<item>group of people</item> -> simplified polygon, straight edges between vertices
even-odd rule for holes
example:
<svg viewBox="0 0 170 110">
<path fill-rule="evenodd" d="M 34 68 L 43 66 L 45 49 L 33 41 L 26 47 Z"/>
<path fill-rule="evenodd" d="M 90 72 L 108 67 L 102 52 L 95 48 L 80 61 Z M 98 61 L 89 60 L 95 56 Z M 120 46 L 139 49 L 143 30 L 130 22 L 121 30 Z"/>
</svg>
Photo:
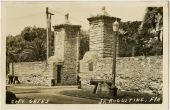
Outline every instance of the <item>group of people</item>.
<svg viewBox="0 0 170 110">
<path fill-rule="evenodd" d="M 9 74 L 8 75 L 8 84 L 19 84 L 21 82 L 18 80 L 18 76 L 13 75 Z"/>
</svg>

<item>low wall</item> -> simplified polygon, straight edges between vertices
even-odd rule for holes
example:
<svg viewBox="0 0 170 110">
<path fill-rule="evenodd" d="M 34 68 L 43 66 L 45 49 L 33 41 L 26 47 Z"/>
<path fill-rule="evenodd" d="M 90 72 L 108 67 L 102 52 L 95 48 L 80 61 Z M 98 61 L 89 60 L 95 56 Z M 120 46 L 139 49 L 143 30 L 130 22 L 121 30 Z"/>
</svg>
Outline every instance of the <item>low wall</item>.
<svg viewBox="0 0 170 110">
<path fill-rule="evenodd" d="M 20 63 L 14 63 L 14 74 L 18 76 L 19 80 L 22 84 L 40 85 L 45 85 L 47 80 L 48 80 L 48 78 L 45 73 L 46 69 L 46 63 L 44 62 L 22 62 Z"/>
<path fill-rule="evenodd" d="M 160 93 L 162 92 L 163 74 L 163 60 L 162 56 L 153 56 L 149 57 L 123 57 L 117 58 L 116 67 L 116 85 L 119 89 L 129 91 L 149 92 L 150 93 Z M 50 85 L 51 76 L 50 75 L 47 69 L 45 62 L 24 62 L 20 63 L 15 63 L 14 66 L 14 71 L 16 75 L 18 75 L 19 79 L 21 83 L 37 85 Z M 96 63 L 94 61 L 94 69 L 93 71 L 89 71 L 89 67 L 88 63 L 87 63 L 80 61 L 80 75 L 82 83 L 82 87 L 93 88 L 95 87 L 91 85 L 90 86 L 90 81 L 92 78 L 99 77 L 101 73 L 101 77 L 105 78 L 112 79 L 112 70 L 112 64 L 111 60 L 107 59 L 105 60 L 100 60 L 100 62 Z M 49 67 L 53 66 L 49 66 L 48 70 L 52 70 L 52 67 L 51 69 Z M 101 68 L 103 71 L 100 72 Z M 108 73 L 104 75 L 103 73 Z"/>
<path fill-rule="evenodd" d="M 119 89 L 128 91 L 132 91 L 147 92 L 152 94 L 156 93 L 157 94 L 161 94 L 162 90 L 162 86 L 163 80 L 162 82 L 163 71 L 162 73 L 163 67 L 163 60 L 162 56 L 152 56 L 150 57 L 120 57 L 116 59 L 116 85 Z M 114 76 L 113 75 L 109 73 L 112 73 L 112 64 L 111 59 L 106 58 L 102 60 L 93 60 L 98 62 L 94 62 L 94 71 L 88 71 L 88 64 L 87 62 L 83 62 L 83 59 L 80 63 L 80 74 L 83 88 L 94 88 L 94 86 L 90 85 L 90 80 L 93 79 L 94 79 L 100 76 L 99 74 L 102 73 L 108 73 L 106 74 L 105 75 L 106 79 L 110 79 Z M 102 67 L 103 68 L 104 68 L 101 72 L 100 71 Z M 95 68 L 96 66 L 101 68 L 96 68 L 95 70 Z"/>
<path fill-rule="evenodd" d="M 121 58 L 117 59 L 117 63 L 116 68 L 117 66 L 116 73 L 117 73 L 116 78 L 116 84 L 120 89 L 130 91 L 139 91 L 143 92 L 156 93 L 160 94 L 162 92 L 163 74 L 163 60 L 162 56 L 154 56 L 150 57 L 143 57 L 131 58 L 133 57 L 125 58 Z"/>
</svg>

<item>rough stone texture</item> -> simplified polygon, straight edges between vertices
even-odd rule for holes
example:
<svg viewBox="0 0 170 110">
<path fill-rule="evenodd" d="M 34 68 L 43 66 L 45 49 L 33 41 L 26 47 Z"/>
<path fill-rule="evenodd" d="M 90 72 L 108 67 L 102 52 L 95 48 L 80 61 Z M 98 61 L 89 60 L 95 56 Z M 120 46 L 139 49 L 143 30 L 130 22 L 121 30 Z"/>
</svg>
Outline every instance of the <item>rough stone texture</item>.
<svg viewBox="0 0 170 110">
<path fill-rule="evenodd" d="M 61 30 L 55 31 L 54 46 L 54 55 L 58 61 L 59 60 L 64 61 L 64 41 L 65 37 L 64 39 L 65 35 L 65 30 L 63 29 L 59 29 Z"/>
<path fill-rule="evenodd" d="M 135 58 L 127 57 L 116 58 L 116 49 L 119 55 L 119 43 L 115 40 L 117 40 L 116 36 L 116 32 L 113 32 L 113 23 L 115 20 L 115 18 L 110 16 L 101 15 L 97 15 L 96 17 L 87 18 L 90 24 L 90 51 L 86 53 L 82 60 L 80 62 L 80 73 L 82 88 L 86 89 L 90 89 L 94 88 L 94 85 L 90 85 L 90 81 L 100 81 L 99 88 L 101 90 L 97 90 L 97 92 L 102 92 L 100 91 L 107 92 L 109 87 L 107 87 L 106 83 L 101 82 L 101 80 L 106 82 L 108 80 L 112 82 L 114 77 L 112 71 L 115 71 L 115 66 L 116 68 L 116 85 L 119 89 L 123 90 L 132 91 L 138 91 L 145 92 L 154 93 L 158 94 L 162 92 L 162 56 L 148 57 L 147 58 L 139 57 Z M 106 90 L 102 90 L 102 85 L 105 89 Z M 119 23 L 120 19 L 118 19 Z M 117 44 L 117 49 L 116 47 Z M 114 57 L 114 62 L 113 60 Z"/>
<path fill-rule="evenodd" d="M 73 85 L 77 84 L 78 64 L 79 42 L 79 35 L 80 27 L 82 26 L 76 25 L 67 24 L 63 24 L 55 26 L 54 25 L 55 35 L 55 54 L 50 59 L 49 57 L 52 72 L 48 74 L 53 74 L 52 80 L 53 78 L 57 83 L 57 65 L 61 65 L 61 81 L 59 85 Z"/>
<path fill-rule="evenodd" d="M 77 73 L 78 75 L 77 70 L 78 66 L 77 64 L 78 60 L 77 51 L 78 51 L 77 44 L 77 40 L 79 39 L 77 39 L 79 32 L 80 31 L 73 27 L 67 27 L 66 29 L 66 33 L 64 47 L 64 62 L 62 70 L 61 83 L 63 85 L 73 85 L 77 84 Z"/>
<path fill-rule="evenodd" d="M 119 22 L 121 20 L 118 18 L 112 17 L 107 14 L 101 14 L 94 17 L 88 18 L 88 20 L 90 24 L 90 42 L 89 44 L 90 50 L 89 52 L 85 54 L 85 59 L 84 57 L 82 61 L 80 61 L 81 70 L 80 68 L 80 75 L 82 82 L 82 87 L 88 89 L 94 87 L 91 85 L 89 85 L 91 80 L 95 81 L 97 80 L 99 81 L 98 86 L 97 92 L 101 95 L 101 93 L 107 93 L 105 92 L 109 90 L 109 88 L 106 83 L 101 82 L 103 80 L 111 80 L 112 82 L 112 70 L 115 71 L 111 68 L 115 67 L 115 59 L 113 64 L 112 62 L 112 58 L 115 58 L 116 60 L 116 46 L 117 40 L 116 33 L 117 32 L 113 31 L 113 22 L 115 22 L 116 18 Z M 104 10 L 102 11 L 106 12 L 105 9 L 105 8 L 103 8 Z M 97 58 L 92 58 L 95 56 Z M 97 79 L 100 79 L 100 81 L 99 80 Z M 105 88 L 104 90 L 102 89 Z"/>
<path fill-rule="evenodd" d="M 118 87 L 119 88 L 125 90 L 141 91 L 145 92 L 154 93 L 162 93 L 162 87 L 163 79 L 162 81 L 163 75 L 163 63 L 162 56 L 153 56 L 151 57 L 146 57 L 128 58 L 123 58 L 117 59 L 117 67 L 116 71 L 117 75 L 116 79 L 116 83 Z"/>
<path fill-rule="evenodd" d="M 113 47 L 113 46 L 116 40 L 114 39 L 116 39 L 115 35 L 113 31 L 113 27 L 112 24 L 115 20 L 116 18 L 108 16 L 98 16 L 96 17 L 88 18 L 88 19 L 90 23 L 90 27 L 89 31 L 90 35 L 90 43 L 89 41 L 90 46 L 88 47 L 90 47 L 90 51 L 97 51 L 100 57 L 104 58 L 107 57 L 112 57 L 113 55 L 113 51 L 112 53 Z"/>
<path fill-rule="evenodd" d="M 19 81 L 23 84 L 39 85 L 48 85 L 46 81 L 48 80 L 48 76 L 45 74 L 46 68 L 46 63 L 44 62 L 22 62 L 20 63 L 14 63 L 14 71 L 15 75 L 17 75 L 19 79 Z"/>
<path fill-rule="evenodd" d="M 163 83 L 162 79 L 163 75 L 162 77 L 163 72 L 162 71 L 163 67 L 162 64 L 163 64 L 162 60 L 162 56 L 154 56 L 150 57 L 123 57 L 117 58 L 116 67 L 116 85 L 119 89 L 128 91 L 132 91 L 147 92 L 153 94 L 158 94 L 162 93 L 162 83 Z M 89 71 L 89 66 L 87 60 L 81 61 L 80 62 L 80 73 L 82 84 L 82 88 L 88 89 L 92 88 L 91 89 L 95 87 L 91 85 L 90 84 L 90 80 L 95 79 L 111 79 L 113 78 L 112 71 L 112 62 L 111 58 L 97 58 L 97 60 L 94 59 L 92 60 L 94 65 L 94 71 Z"/>
<path fill-rule="evenodd" d="M 162 68 L 163 68 L 162 64 L 163 64 L 162 60 L 162 56 L 153 56 L 151 57 L 124 57 L 117 58 L 116 71 L 116 85 L 119 89 L 123 90 L 132 91 L 146 92 L 151 93 L 162 93 L 162 85 L 163 81 L 162 79 L 163 75 Z M 14 71 L 16 76 L 17 74 L 21 83 L 37 85 L 51 85 L 51 78 L 54 76 L 46 73 L 49 73 L 49 71 L 53 71 L 53 68 L 50 68 L 51 66 L 46 67 L 46 63 L 44 62 L 24 62 L 20 63 L 15 63 L 14 66 Z M 99 78 L 103 78 L 112 79 L 112 68 L 112 61 L 110 58 L 100 59 L 100 58 L 96 60 L 97 59 L 93 57 L 91 60 L 87 60 L 85 61 L 81 60 L 80 63 L 80 75 L 83 89 L 84 88 L 89 89 L 89 88 L 93 89 L 94 87 L 95 86 L 89 84 L 91 79 Z M 89 62 L 93 62 L 94 71 L 89 71 Z M 45 69 L 48 68 L 50 69 Z"/>
<path fill-rule="evenodd" d="M 56 85 L 73 85 L 77 84 L 78 66 L 78 61 L 79 55 L 78 57 L 79 49 L 79 35 L 80 27 L 82 26 L 76 25 L 66 24 L 62 24 L 60 25 L 54 26 L 55 34 L 55 38 L 54 42 L 55 46 L 54 55 L 49 58 L 48 60 L 48 64 L 39 62 L 30 62 L 16 63 L 14 67 L 15 69 L 15 73 L 17 73 L 22 84 L 23 83 L 29 83 L 35 85 L 47 85 L 51 86 L 52 84 L 52 79 Z M 57 83 L 57 70 L 58 72 L 57 66 L 60 65 L 61 65 L 61 82 L 58 84 Z"/>
</svg>

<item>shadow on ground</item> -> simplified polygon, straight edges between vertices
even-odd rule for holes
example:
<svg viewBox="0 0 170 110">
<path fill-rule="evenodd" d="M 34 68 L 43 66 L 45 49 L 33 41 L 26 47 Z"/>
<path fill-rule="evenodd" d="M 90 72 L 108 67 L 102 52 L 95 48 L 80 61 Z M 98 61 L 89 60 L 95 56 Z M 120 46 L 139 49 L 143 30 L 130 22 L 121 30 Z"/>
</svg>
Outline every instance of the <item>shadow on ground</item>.
<svg viewBox="0 0 170 110">
<path fill-rule="evenodd" d="M 19 98 L 20 99 L 18 103 L 19 104 L 96 104 L 100 103 L 113 104 L 161 104 L 162 102 L 162 95 L 153 95 L 146 93 L 135 92 L 129 91 L 118 91 L 118 95 L 117 97 L 113 97 L 110 95 L 93 94 L 92 91 L 94 90 L 88 91 L 90 90 L 77 89 L 77 86 L 70 86 L 66 87 L 62 86 L 49 87 L 41 86 L 18 86 L 12 85 L 14 86 L 7 86 L 7 89 L 12 92 L 16 94 L 17 98 Z"/>
<path fill-rule="evenodd" d="M 86 90 L 71 90 L 69 91 L 61 91 L 60 94 L 76 97 L 88 98 L 91 99 L 96 100 L 100 100 L 102 99 L 107 102 L 104 103 L 108 103 L 125 104 L 161 104 L 162 102 L 162 95 L 154 95 L 146 93 L 137 92 L 129 91 L 120 91 L 119 89 L 118 94 L 116 97 L 114 97 L 110 95 L 93 94 L 92 91 Z"/>
</svg>

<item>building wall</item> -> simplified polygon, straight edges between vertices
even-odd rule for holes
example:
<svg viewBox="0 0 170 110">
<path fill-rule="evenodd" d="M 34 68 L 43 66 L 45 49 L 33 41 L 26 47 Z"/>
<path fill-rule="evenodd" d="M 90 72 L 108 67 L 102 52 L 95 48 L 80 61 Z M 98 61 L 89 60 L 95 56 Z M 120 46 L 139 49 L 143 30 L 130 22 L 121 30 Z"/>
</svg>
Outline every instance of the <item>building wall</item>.
<svg viewBox="0 0 170 110">
<path fill-rule="evenodd" d="M 152 94 L 155 93 L 162 93 L 162 87 L 163 79 L 162 81 L 163 74 L 162 69 L 163 71 L 163 63 L 162 56 L 153 56 L 149 57 L 125 57 L 117 58 L 116 67 L 116 85 L 119 89 L 128 91 L 132 91 L 147 92 Z M 108 58 L 103 58 L 105 59 L 95 60 L 94 61 L 94 71 L 89 71 L 89 67 L 88 62 L 84 62 L 83 59 L 80 63 L 80 74 L 82 83 L 82 87 L 86 89 L 93 88 L 95 87 L 92 85 L 90 85 L 90 80 L 99 78 L 104 79 L 111 79 L 113 78 L 112 71 L 112 60 Z"/>
</svg>

